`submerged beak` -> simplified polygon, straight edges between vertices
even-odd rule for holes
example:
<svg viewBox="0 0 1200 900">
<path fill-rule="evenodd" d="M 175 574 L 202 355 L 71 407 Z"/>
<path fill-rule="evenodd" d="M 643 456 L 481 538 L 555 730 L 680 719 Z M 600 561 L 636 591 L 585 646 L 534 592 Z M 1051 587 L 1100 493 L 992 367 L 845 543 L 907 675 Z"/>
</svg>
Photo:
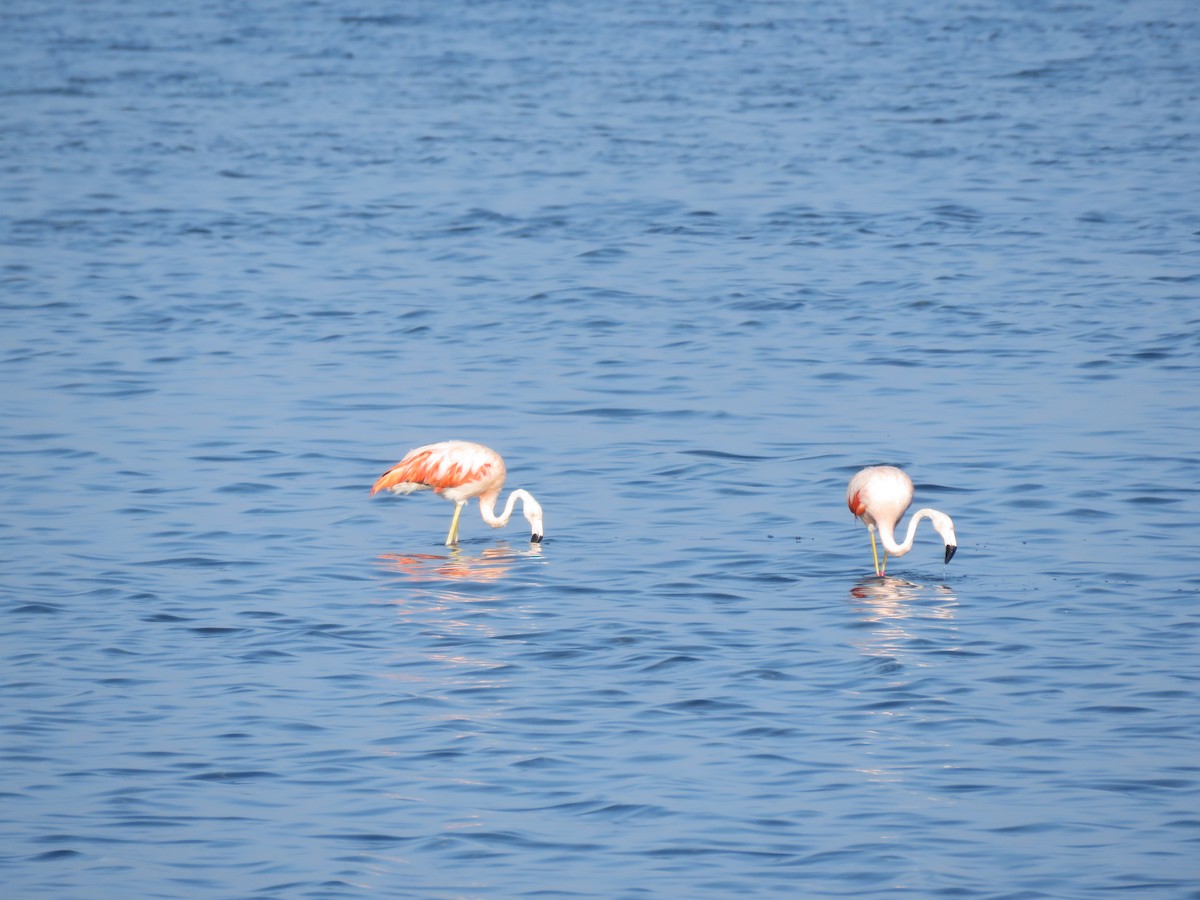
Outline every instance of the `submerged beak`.
<svg viewBox="0 0 1200 900">
<path fill-rule="evenodd" d="M 948 564 L 957 551 L 957 545 L 947 544 L 945 550 L 944 564 Z"/>
<path fill-rule="evenodd" d="M 531 535 L 531 543 L 537 544 L 542 542 L 543 535 L 535 533 Z"/>
</svg>

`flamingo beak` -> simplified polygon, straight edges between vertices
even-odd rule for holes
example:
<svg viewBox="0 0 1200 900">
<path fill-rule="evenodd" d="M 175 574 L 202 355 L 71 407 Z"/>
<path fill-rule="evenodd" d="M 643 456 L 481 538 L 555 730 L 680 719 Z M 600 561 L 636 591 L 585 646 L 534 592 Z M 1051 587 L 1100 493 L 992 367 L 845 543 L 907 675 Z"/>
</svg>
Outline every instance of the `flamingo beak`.
<svg viewBox="0 0 1200 900">
<path fill-rule="evenodd" d="M 957 551 L 957 546 L 952 544 L 947 544 L 945 550 L 944 564 L 948 564 L 951 560 Z"/>
<path fill-rule="evenodd" d="M 535 533 L 531 535 L 531 543 L 540 544 L 543 538 L 543 535 Z"/>
</svg>

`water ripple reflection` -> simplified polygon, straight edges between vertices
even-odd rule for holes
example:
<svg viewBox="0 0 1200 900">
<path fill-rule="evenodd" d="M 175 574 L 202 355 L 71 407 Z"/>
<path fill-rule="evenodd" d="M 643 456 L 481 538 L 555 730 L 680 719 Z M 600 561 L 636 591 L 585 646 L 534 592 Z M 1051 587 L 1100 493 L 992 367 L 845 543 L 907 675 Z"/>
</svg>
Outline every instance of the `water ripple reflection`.
<svg viewBox="0 0 1200 900">
<path fill-rule="evenodd" d="M 918 646 L 926 653 L 935 640 L 929 634 L 934 634 L 943 651 L 954 650 L 954 645 L 942 643 L 955 640 L 957 636 L 953 624 L 959 599 L 951 588 L 943 584 L 927 586 L 891 576 L 862 578 L 850 591 L 851 606 L 869 631 L 870 639 L 858 645 L 864 653 L 893 660 L 904 653 L 906 648 Z M 922 628 L 920 635 L 914 634 L 918 626 L 924 626 L 933 619 L 937 629 Z"/>
</svg>

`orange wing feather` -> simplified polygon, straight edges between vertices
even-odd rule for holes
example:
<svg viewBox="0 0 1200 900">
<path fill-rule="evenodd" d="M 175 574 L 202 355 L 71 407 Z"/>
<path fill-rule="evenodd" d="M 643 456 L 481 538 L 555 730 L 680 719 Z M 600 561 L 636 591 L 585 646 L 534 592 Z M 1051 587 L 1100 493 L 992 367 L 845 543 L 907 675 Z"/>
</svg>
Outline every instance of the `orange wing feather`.
<svg viewBox="0 0 1200 900">
<path fill-rule="evenodd" d="M 467 467 L 437 446 L 432 446 L 414 450 L 380 477 L 371 488 L 370 495 L 403 484 L 424 485 L 439 493 L 445 490 L 481 480 L 492 471 L 492 463 L 486 460 L 474 468 Z"/>
<path fill-rule="evenodd" d="M 860 517 L 866 510 L 866 505 L 861 499 L 861 490 L 854 493 L 849 499 L 848 506 L 851 511 L 856 517 Z"/>
</svg>

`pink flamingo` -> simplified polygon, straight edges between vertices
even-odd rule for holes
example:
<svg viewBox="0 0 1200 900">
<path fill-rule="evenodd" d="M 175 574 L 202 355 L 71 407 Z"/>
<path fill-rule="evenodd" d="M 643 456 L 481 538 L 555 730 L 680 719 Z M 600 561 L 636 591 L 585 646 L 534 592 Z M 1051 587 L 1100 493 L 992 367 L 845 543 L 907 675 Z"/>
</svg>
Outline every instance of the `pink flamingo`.
<svg viewBox="0 0 1200 900">
<path fill-rule="evenodd" d="M 923 518 L 928 518 L 945 543 L 944 563 L 948 563 L 958 548 L 952 519 L 941 511 L 925 508 L 918 510 L 909 521 L 906 538 L 902 544 L 896 544 L 894 533 L 901 519 L 913 500 L 913 484 L 908 475 L 900 469 L 892 466 L 873 466 L 862 469 L 850 480 L 847 491 L 847 503 L 851 512 L 866 525 L 870 533 L 876 576 L 884 575 L 888 554 L 898 557 L 908 553 L 912 548 L 918 523 Z M 885 549 L 883 565 L 879 560 L 875 539 L 876 528 Z"/>
<path fill-rule="evenodd" d="M 454 440 L 427 445 L 414 449 L 377 479 L 370 491 L 371 496 L 384 489 L 400 495 L 431 488 L 456 504 L 445 546 L 458 544 L 458 528 L 461 511 L 471 498 L 478 497 L 482 520 L 493 528 L 502 527 L 508 523 L 518 499 L 522 500 L 522 512 L 532 527 L 531 542 L 540 543 L 544 536 L 542 508 L 532 495 L 521 489 L 514 490 L 509 496 L 502 513 L 497 517 L 494 509 L 505 480 L 506 470 L 502 457 L 492 449 L 477 443 Z"/>
</svg>

